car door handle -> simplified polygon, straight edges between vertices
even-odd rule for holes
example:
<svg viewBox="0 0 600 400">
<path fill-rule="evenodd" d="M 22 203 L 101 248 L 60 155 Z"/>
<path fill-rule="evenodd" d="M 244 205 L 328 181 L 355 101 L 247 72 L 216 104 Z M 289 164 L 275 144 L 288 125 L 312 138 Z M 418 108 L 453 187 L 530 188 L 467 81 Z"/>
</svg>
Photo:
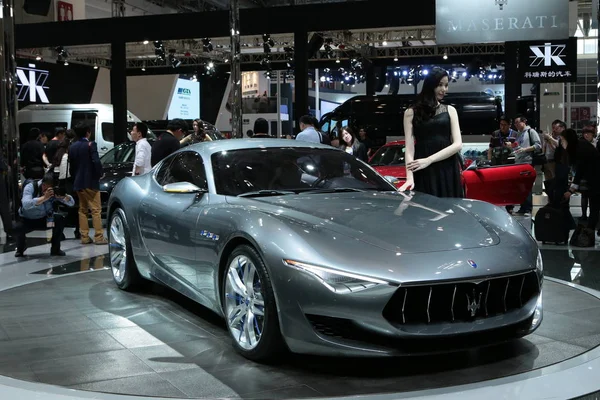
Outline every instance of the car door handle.
<svg viewBox="0 0 600 400">
<path fill-rule="evenodd" d="M 520 175 L 531 175 L 531 171 L 522 171 L 521 170 Z"/>
<path fill-rule="evenodd" d="M 100 150 L 108 150 L 108 148 L 104 146 L 100 148 L 102 149 Z"/>
</svg>

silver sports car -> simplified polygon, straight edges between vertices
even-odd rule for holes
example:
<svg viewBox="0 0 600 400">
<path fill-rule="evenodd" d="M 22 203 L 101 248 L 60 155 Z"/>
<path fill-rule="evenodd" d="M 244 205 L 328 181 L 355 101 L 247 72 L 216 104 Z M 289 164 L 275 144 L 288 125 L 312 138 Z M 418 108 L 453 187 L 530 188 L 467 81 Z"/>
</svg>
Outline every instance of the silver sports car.
<svg viewBox="0 0 600 400">
<path fill-rule="evenodd" d="M 533 332 L 542 321 L 542 262 L 536 242 L 520 224 L 500 208 L 480 201 L 438 198 L 414 192 L 399 193 L 389 181 L 352 155 L 329 146 L 277 139 L 235 140 L 190 145 L 165 159 L 146 175 L 124 178 L 112 192 L 108 206 L 110 257 L 114 280 L 121 289 L 129 290 L 149 279 L 175 289 L 225 318 L 235 349 L 252 360 L 266 360 L 280 355 L 285 348 L 298 353 L 355 356 L 379 356 L 446 351 L 520 337 Z"/>
</svg>

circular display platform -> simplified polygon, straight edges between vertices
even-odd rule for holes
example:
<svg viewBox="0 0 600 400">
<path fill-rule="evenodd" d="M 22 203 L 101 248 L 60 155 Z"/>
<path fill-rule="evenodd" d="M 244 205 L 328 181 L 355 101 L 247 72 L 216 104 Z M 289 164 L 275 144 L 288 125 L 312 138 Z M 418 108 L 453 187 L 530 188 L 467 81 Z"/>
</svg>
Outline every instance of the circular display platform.
<svg viewBox="0 0 600 400">
<path fill-rule="evenodd" d="M 50 279 L 0 292 L 0 375 L 83 390 L 122 394 L 187 398 L 207 397 L 278 398 L 302 398 L 407 392 L 473 383 L 521 373 L 558 363 L 586 352 L 600 344 L 600 316 L 586 311 L 600 307 L 599 299 L 575 288 L 549 281 L 544 283 L 544 321 L 535 334 L 508 343 L 445 355 L 379 359 L 342 359 L 289 355 L 282 364 L 274 366 L 256 364 L 241 357 L 233 350 L 223 321 L 211 312 L 171 290 L 153 284 L 143 293 L 125 293 L 115 286 L 108 269 Z"/>
</svg>

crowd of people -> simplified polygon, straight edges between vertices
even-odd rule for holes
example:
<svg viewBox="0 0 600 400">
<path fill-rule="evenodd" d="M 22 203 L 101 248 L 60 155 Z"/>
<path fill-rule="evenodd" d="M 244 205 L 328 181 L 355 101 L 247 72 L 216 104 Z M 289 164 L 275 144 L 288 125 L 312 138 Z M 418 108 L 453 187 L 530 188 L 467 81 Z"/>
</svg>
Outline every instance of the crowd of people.
<svg viewBox="0 0 600 400">
<path fill-rule="evenodd" d="M 16 226 L 7 226 L 4 205 L 2 215 L 6 233 L 15 236 L 17 245 L 16 256 L 23 256 L 26 249 L 25 235 L 33 229 L 52 229 L 51 255 L 64 255 L 60 248 L 60 242 L 65 239 L 63 231 L 66 215 L 77 212 L 75 236 L 83 244 L 107 244 L 102 227 L 99 182 L 103 174 L 96 143 L 90 140 L 91 128 L 83 123 L 71 129 L 57 128 L 52 135 L 42 133 L 36 128 L 31 129 L 27 142 L 21 147 L 21 167 L 25 179 L 19 211 L 20 220 Z M 565 205 L 574 193 L 581 193 L 582 215 L 581 221 L 588 222 L 588 229 L 596 229 L 600 216 L 600 144 L 595 126 L 584 127 L 582 139 L 561 120 L 553 121 L 551 133 L 539 133 L 529 126 L 526 116 L 518 115 L 512 120 L 506 116 L 500 117 L 500 128 L 491 135 L 487 160 L 496 165 L 506 163 L 510 155 L 515 163 L 534 164 L 543 175 L 546 186 L 553 189 L 549 194 L 549 202 Z M 462 142 L 459 118 L 454 107 L 442 103 L 449 86 L 449 76 L 445 70 L 436 68 L 424 80 L 423 86 L 413 106 L 404 112 L 404 129 L 406 140 L 406 182 L 400 187 L 399 191 L 414 190 L 440 197 L 464 197 L 460 175 Z M 173 119 L 152 146 L 147 142 L 148 128 L 144 123 L 136 123 L 131 132 L 131 138 L 136 144 L 132 175 L 140 175 L 150 171 L 153 166 L 183 146 L 212 139 L 203 130 L 200 119 L 193 122 L 193 133 L 188 135 L 189 124 L 181 119 Z M 353 127 L 342 126 L 334 139 L 319 129 L 317 119 L 309 114 L 299 118 L 300 131 L 294 140 L 331 145 L 366 162 L 374 147 L 363 128 L 356 134 Z M 246 136 L 256 138 L 270 138 L 268 121 L 259 117 Z M 532 192 L 516 213 L 526 215 L 532 211 Z M 94 238 L 90 237 L 88 214 L 92 219 Z M 68 209 L 66 213 L 60 212 L 61 205 Z M 506 211 L 513 213 L 513 207 L 509 206 Z"/>
</svg>

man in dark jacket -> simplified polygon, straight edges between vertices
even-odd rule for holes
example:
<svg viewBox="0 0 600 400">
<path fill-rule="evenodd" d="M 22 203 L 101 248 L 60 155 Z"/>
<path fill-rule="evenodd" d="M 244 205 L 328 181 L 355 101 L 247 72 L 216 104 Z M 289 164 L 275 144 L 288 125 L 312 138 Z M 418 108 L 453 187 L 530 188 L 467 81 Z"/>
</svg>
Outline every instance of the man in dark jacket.
<svg viewBox="0 0 600 400">
<path fill-rule="evenodd" d="M 93 242 L 98 245 L 107 244 L 106 238 L 104 237 L 101 218 L 101 205 L 100 186 L 99 181 L 102 175 L 102 167 L 97 149 L 97 143 L 88 141 L 92 131 L 89 126 L 84 124 L 79 124 L 75 127 L 76 141 L 70 145 L 68 156 L 71 176 L 74 177 L 73 190 L 77 193 L 79 200 L 79 224 L 82 244 L 91 244 L 92 240 L 89 235 L 88 210 L 90 210 L 94 229 L 94 238 Z"/>
<path fill-rule="evenodd" d="M 158 139 L 154 143 L 152 147 L 151 158 L 151 164 L 153 168 L 158 163 L 171 154 L 180 149 L 180 142 L 189 128 L 187 124 L 183 119 L 172 119 L 167 126 L 167 131 L 160 135 Z"/>
</svg>

